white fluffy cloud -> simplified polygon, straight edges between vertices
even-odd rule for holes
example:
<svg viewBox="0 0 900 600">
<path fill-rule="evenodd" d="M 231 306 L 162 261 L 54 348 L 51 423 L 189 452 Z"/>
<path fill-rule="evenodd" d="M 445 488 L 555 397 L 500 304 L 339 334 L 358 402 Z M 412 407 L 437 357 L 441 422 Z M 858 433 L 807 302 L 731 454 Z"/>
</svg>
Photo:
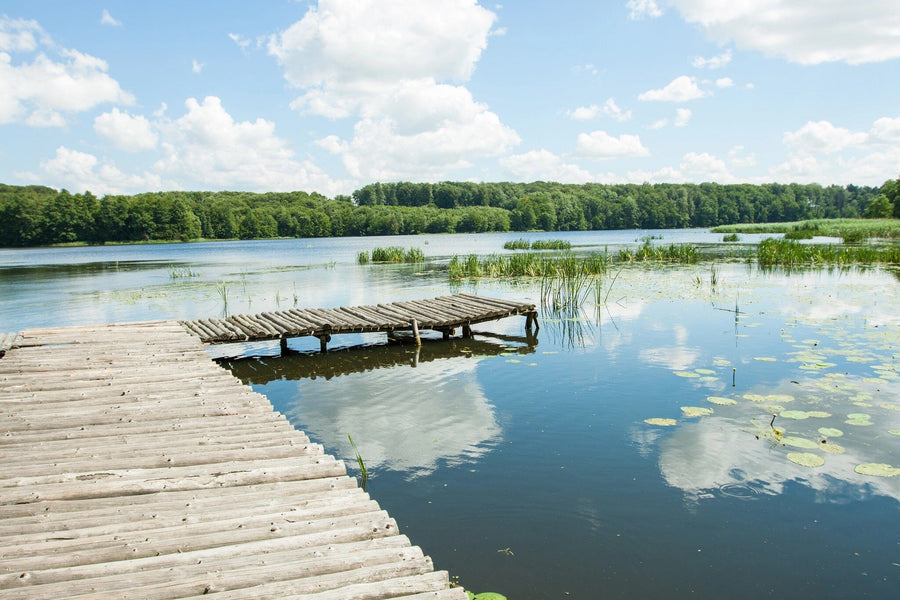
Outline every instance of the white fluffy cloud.
<svg viewBox="0 0 900 600">
<path fill-rule="evenodd" d="M 56 48 L 36 22 L 0 17 L 0 80 L 5 84 L 0 87 L 0 123 L 21 122 L 35 126 L 60 126 L 65 124 L 64 113 L 85 111 L 103 103 L 131 104 L 134 100 L 132 96 L 122 90 L 117 81 L 107 75 L 108 65 L 104 60 L 73 50 Z M 42 52 L 38 52 L 31 62 L 16 61 L 10 53 L 32 53 L 42 47 L 47 52 L 55 53 L 55 59 Z"/>
<path fill-rule="evenodd" d="M 544 149 L 506 157 L 500 160 L 501 165 L 512 173 L 514 181 L 557 181 L 563 183 L 583 183 L 596 180 L 591 173 L 574 164 L 567 163 L 560 157 Z"/>
<path fill-rule="evenodd" d="M 125 173 L 109 162 L 102 162 L 94 155 L 59 146 L 54 157 L 41 162 L 41 168 L 44 176 L 49 184 L 79 192 L 89 190 L 98 195 L 132 193 L 136 191 L 159 190 L 165 188 L 171 189 L 176 186 L 170 182 L 166 183 L 157 175 L 147 173 L 139 175 Z"/>
<path fill-rule="evenodd" d="M 786 132 L 783 137 L 784 143 L 803 153 L 835 153 L 848 147 L 859 146 L 865 143 L 867 139 L 867 134 L 860 132 L 855 133 L 844 128 L 836 127 L 828 121 L 820 121 L 816 122 L 808 122 L 796 132 Z"/>
<path fill-rule="evenodd" d="M 640 19 L 645 17 L 654 18 L 661 16 L 663 13 L 662 11 L 654 0 L 628 0 L 626 6 L 629 10 L 629 18 L 634 19 Z"/>
<path fill-rule="evenodd" d="M 692 115 L 692 111 L 690 109 L 678 108 L 676 111 L 676 117 L 674 121 L 674 127 L 683 127 L 687 125 Z"/>
<path fill-rule="evenodd" d="M 567 112 L 567 116 L 575 120 L 591 120 L 603 115 L 618 121 L 625 121 L 630 119 L 632 115 L 630 110 L 625 111 L 618 106 L 613 98 L 608 98 L 601 107 L 595 104 L 578 108 Z"/>
<path fill-rule="evenodd" d="M 699 88 L 697 82 L 696 78 L 687 76 L 679 76 L 663 88 L 647 91 L 639 95 L 638 99 L 642 101 L 657 101 L 676 102 L 680 103 L 704 97 L 708 95 L 708 93 Z"/>
<path fill-rule="evenodd" d="M 94 119 L 94 131 L 108 140 L 116 148 L 129 152 L 136 152 L 157 147 L 158 136 L 149 120 L 143 116 L 133 116 L 114 107 L 112 111 L 100 115 Z"/>
<path fill-rule="evenodd" d="M 724 67 L 732 61 L 732 51 L 728 50 L 720 55 L 713 56 L 709 58 L 697 57 L 692 61 L 692 66 L 696 68 L 703 68 L 716 69 Z"/>
<path fill-rule="evenodd" d="M 723 2 L 719 0 L 669 0 L 678 10 L 686 21 L 699 25 L 713 39 L 721 43 L 732 41 L 740 48 L 760 51 L 769 56 L 780 56 L 799 64 L 814 64 L 839 61 L 854 64 L 889 60 L 900 56 L 900 13 L 896 0 L 859 0 L 852 2 L 841 0 L 776 0 Z"/>
<path fill-rule="evenodd" d="M 299 21 L 269 40 L 268 49 L 283 67 L 286 80 L 304 91 L 290 106 L 303 113 L 331 118 L 357 118 L 351 140 L 331 135 L 319 140 L 320 147 L 339 155 L 351 176 L 368 180 L 406 178 L 416 180 L 444 177 L 449 171 L 470 166 L 475 159 L 506 153 L 520 141 L 518 135 L 484 104 L 476 101 L 463 83 L 469 79 L 486 45 L 497 16 L 472 0 L 398 0 L 387 4 L 373 0 L 322 0 Z"/>
<path fill-rule="evenodd" d="M 732 87 L 735 85 L 733 80 L 729 77 L 722 77 L 724 78 L 719 78 L 715 80 L 715 85 L 720 88 L 725 88 Z"/>
<path fill-rule="evenodd" d="M 260 118 L 254 121 L 237 122 L 224 108 L 218 97 L 206 97 L 201 103 L 192 97 L 185 102 L 187 113 L 174 121 L 160 122 L 162 158 L 153 166 L 153 171 L 189 185 L 227 189 L 242 189 L 256 191 L 301 189 L 315 190 L 325 194 L 338 193 L 340 186 L 309 161 L 298 161 L 285 140 L 276 136 L 274 123 Z"/>
<path fill-rule="evenodd" d="M 321 0 L 316 7 L 309 9 L 304 18 L 270 39 L 269 50 L 283 66 L 286 79 L 296 87 L 318 89 L 335 94 L 360 96 L 360 102 L 371 92 L 379 93 L 385 85 L 397 84 L 405 80 L 430 78 L 460 82 L 468 80 L 483 51 L 496 16 L 472 0 L 399 0 L 387 3 L 370 0 Z"/>
<path fill-rule="evenodd" d="M 119 26 L 122 24 L 112 16 L 107 9 L 103 9 L 102 12 L 100 23 L 104 25 L 115 26 Z"/>
<path fill-rule="evenodd" d="M 642 157 L 649 156 L 650 152 L 642 144 L 639 136 L 626 134 L 616 137 L 612 136 L 601 130 L 597 130 L 589 134 L 585 133 L 580 134 L 577 139 L 576 151 L 579 155 L 592 158 L 609 159 L 627 157 Z"/>
<path fill-rule="evenodd" d="M 94 126 L 97 133 L 117 148 L 128 151 L 157 150 L 160 158 L 141 173 L 127 173 L 107 159 L 61 146 L 54 157 L 41 162 L 42 178 L 50 184 L 76 191 L 90 190 L 96 194 L 133 193 L 157 189 L 225 189 L 262 191 L 303 189 L 330 195 L 347 192 L 349 185 L 332 179 L 310 161 L 297 159 L 286 141 L 276 135 L 274 123 L 266 120 L 236 121 L 225 109 L 218 97 L 207 97 L 201 101 L 191 98 L 185 102 L 186 112 L 175 120 L 168 118 L 164 107 L 154 112 L 152 119 L 114 109 L 97 117 Z"/>
<path fill-rule="evenodd" d="M 883 117 L 876 120 L 867 131 L 854 131 L 833 125 L 830 121 L 808 122 L 798 130 L 784 133 L 783 141 L 792 151 L 787 159 L 769 171 L 773 176 L 790 181 L 846 184 L 850 182 L 867 185 L 880 185 L 887 179 L 894 177 L 900 165 L 900 117 Z"/>
</svg>

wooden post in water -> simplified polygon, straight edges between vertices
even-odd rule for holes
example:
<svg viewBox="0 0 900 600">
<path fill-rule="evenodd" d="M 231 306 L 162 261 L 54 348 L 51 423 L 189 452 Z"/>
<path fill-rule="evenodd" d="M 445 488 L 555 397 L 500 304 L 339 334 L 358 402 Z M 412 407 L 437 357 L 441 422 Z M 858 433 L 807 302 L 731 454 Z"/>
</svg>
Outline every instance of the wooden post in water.
<svg viewBox="0 0 900 600">
<path fill-rule="evenodd" d="M 281 356 L 285 356 L 288 352 L 288 338 L 286 337 L 281 337 L 280 340 L 280 350 Z"/>
<path fill-rule="evenodd" d="M 465 338 L 472 338 L 473 336 L 471 328 L 469 324 L 463 324 L 462 327 L 462 337 Z"/>
<path fill-rule="evenodd" d="M 414 317 L 411 321 L 412 329 L 415 341 L 417 346 L 421 346 L 421 341 L 417 321 Z"/>
<path fill-rule="evenodd" d="M 327 352 L 327 344 L 331 339 L 330 334 L 323 334 L 318 336 L 317 336 L 320 342 L 320 351 L 324 353 Z"/>
<path fill-rule="evenodd" d="M 526 331 L 531 331 L 532 327 L 537 331 L 540 327 L 538 321 L 537 314 L 536 310 L 533 312 L 527 313 L 526 318 L 526 323 L 525 325 Z"/>
</svg>

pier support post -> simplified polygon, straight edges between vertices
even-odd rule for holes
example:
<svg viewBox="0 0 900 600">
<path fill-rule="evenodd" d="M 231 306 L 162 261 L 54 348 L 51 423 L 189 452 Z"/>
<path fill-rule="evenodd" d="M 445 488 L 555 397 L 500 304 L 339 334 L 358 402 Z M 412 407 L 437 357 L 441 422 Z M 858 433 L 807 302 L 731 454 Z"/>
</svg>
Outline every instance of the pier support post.
<svg viewBox="0 0 900 600">
<path fill-rule="evenodd" d="M 282 337 L 281 339 L 280 337 L 280 350 L 281 356 L 283 356 L 287 355 L 288 351 L 288 340 L 286 337 Z"/>
<path fill-rule="evenodd" d="M 462 337 L 465 338 L 472 338 L 473 334 L 471 328 L 469 324 L 463 324 L 462 327 Z"/>
<path fill-rule="evenodd" d="M 327 352 L 327 344 L 331 339 L 330 334 L 322 334 L 324 335 L 317 336 L 320 342 L 320 351 L 324 353 Z"/>
<path fill-rule="evenodd" d="M 526 323 L 525 325 L 526 331 L 531 331 L 533 326 L 536 332 L 540 327 L 538 321 L 537 312 L 535 311 L 526 314 Z"/>
<path fill-rule="evenodd" d="M 421 341 L 417 321 L 414 317 L 411 321 L 412 329 L 415 341 L 417 346 L 421 346 Z"/>
</svg>

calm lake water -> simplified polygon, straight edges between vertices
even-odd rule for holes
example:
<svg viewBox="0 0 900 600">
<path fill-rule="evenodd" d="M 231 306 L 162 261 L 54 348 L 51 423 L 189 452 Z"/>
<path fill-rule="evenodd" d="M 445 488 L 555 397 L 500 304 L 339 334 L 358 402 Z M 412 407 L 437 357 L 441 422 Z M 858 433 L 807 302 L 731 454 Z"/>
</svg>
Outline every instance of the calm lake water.
<svg viewBox="0 0 900 600">
<path fill-rule="evenodd" d="M 316 354 L 317 340 L 292 340 L 293 354 L 281 358 L 271 343 L 237 349 L 252 356 L 222 363 L 264 395 L 299 428 L 357 470 L 347 435 L 351 433 L 369 469 L 368 492 L 399 521 L 403 532 L 469 590 L 502 592 L 512 599 L 577 598 L 895 598 L 900 592 L 900 476 L 886 477 L 875 465 L 900 466 L 900 277 L 892 270 L 763 271 L 744 262 L 682 267 L 616 267 L 602 281 L 600 293 L 577 314 L 542 313 L 538 335 L 526 337 L 523 316 L 478 326 L 472 340 L 428 340 L 420 347 L 386 345 L 382 336 L 335 336 L 327 355 Z M 539 303 L 539 288 L 529 281 L 451 284 L 440 268 L 452 254 L 503 252 L 502 243 L 521 233 L 319 240 L 293 240 L 64 249 L 0 250 L 0 332 L 49 325 L 218 315 L 232 313 L 304 306 L 334 306 L 426 297 L 464 291 Z M 656 243 L 721 241 L 705 231 L 532 233 L 524 238 L 566 238 L 582 250 L 617 249 L 653 234 Z M 417 266 L 356 265 L 357 252 L 387 245 L 422 248 L 430 262 Z"/>
</svg>

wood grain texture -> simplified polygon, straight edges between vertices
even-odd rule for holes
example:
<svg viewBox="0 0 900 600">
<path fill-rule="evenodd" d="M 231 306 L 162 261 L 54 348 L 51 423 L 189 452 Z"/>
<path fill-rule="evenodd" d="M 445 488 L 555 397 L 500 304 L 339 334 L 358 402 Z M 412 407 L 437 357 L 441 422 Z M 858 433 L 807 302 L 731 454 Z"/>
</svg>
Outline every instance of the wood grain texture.
<svg viewBox="0 0 900 600">
<path fill-rule="evenodd" d="M 435 571 L 430 559 L 398 531 L 397 523 L 347 476 L 344 465 L 296 430 L 266 400 L 209 360 L 200 339 L 213 334 L 234 342 L 250 336 L 311 331 L 310 324 L 329 315 L 339 328 L 356 328 L 351 312 L 322 310 L 302 317 L 292 313 L 243 316 L 234 323 L 212 318 L 190 323 L 167 321 L 31 330 L 1 338 L 6 353 L 0 362 L 0 600 L 59 598 L 268 598 L 465 600 L 465 592 L 450 587 L 447 572 Z"/>
</svg>

